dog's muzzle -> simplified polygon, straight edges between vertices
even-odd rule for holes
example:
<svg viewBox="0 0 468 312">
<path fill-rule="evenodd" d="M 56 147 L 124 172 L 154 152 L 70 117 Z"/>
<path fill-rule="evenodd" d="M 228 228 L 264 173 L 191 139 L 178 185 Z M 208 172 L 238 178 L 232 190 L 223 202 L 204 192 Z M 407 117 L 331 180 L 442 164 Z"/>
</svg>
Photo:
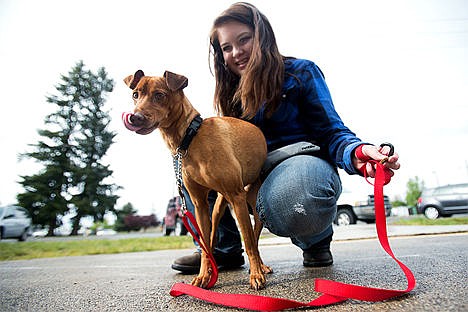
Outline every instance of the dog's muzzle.
<svg viewBox="0 0 468 312">
<path fill-rule="evenodd" d="M 122 115 L 122 119 L 125 126 L 128 130 L 133 131 L 137 131 L 143 128 L 143 124 L 144 118 L 141 114 L 135 114 L 128 112 L 123 112 Z"/>
<path fill-rule="evenodd" d="M 131 131 L 134 131 L 138 134 L 145 135 L 150 133 L 158 127 L 158 123 L 148 126 L 147 123 L 145 116 L 138 112 L 134 114 L 129 112 L 125 112 L 123 113 L 122 114 L 122 119 L 126 128 Z"/>
</svg>

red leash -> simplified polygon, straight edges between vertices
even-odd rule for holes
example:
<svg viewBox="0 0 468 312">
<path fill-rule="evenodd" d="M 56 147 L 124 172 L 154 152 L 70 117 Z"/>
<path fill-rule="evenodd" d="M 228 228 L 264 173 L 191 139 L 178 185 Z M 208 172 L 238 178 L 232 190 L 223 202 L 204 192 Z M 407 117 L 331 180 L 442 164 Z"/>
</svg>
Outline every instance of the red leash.
<svg viewBox="0 0 468 312">
<path fill-rule="evenodd" d="M 207 289 L 212 288 L 215 284 L 217 280 L 218 276 L 218 269 L 213 255 L 209 247 L 203 237 L 198 233 L 201 233 L 200 229 L 197 223 L 195 218 L 191 212 L 185 209 L 184 214 L 182 219 L 185 226 L 197 242 L 202 249 L 209 257 L 210 262 L 212 267 L 212 272 L 210 280 L 207 286 Z M 189 223 L 187 219 L 189 219 L 192 224 L 195 228 L 195 234 Z M 197 289 L 202 289 L 202 288 L 191 286 Z M 183 283 L 182 283 L 182 285 L 188 285 Z"/>
<path fill-rule="evenodd" d="M 177 297 L 183 295 L 187 295 L 212 303 L 220 305 L 259 311 L 276 311 L 295 308 L 306 307 L 313 307 L 330 305 L 351 299 L 375 302 L 394 298 L 405 294 L 411 291 L 415 287 L 416 283 L 414 276 L 410 269 L 395 257 L 388 241 L 383 192 L 383 187 L 389 180 L 389 176 L 386 176 L 385 168 L 379 161 L 367 160 L 376 166 L 376 174 L 374 184 L 374 196 L 376 220 L 376 228 L 379 240 L 382 247 L 397 263 L 403 271 L 407 279 L 407 290 L 393 290 L 355 285 L 320 279 L 315 279 L 315 291 L 323 294 L 321 296 L 307 303 L 298 302 L 293 300 L 256 295 L 242 294 L 224 294 L 204 289 L 183 283 L 178 283 L 174 284 L 170 292 L 172 296 Z M 210 260 L 213 269 L 213 273 L 209 284 L 207 288 L 211 288 L 216 282 L 217 278 L 217 267 L 213 257 L 205 242 L 201 244 L 184 217 L 184 223 L 206 253 L 210 255 Z M 190 212 L 187 212 L 187 216 L 195 227 L 198 233 L 200 232 L 193 216 Z"/>
</svg>

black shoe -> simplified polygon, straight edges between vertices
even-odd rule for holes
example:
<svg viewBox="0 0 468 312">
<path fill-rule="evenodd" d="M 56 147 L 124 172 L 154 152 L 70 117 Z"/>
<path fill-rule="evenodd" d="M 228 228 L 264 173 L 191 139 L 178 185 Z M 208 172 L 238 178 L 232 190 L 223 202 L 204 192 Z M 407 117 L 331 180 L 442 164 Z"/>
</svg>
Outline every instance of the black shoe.
<svg viewBox="0 0 468 312">
<path fill-rule="evenodd" d="M 331 266 L 333 263 L 333 258 L 331 253 L 329 249 L 325 250 L 305 251 L 303 253 L 303 265 L 306 267 L 322 267 Z"/>
<path fill-rule="evenodd" d="M 329 266 L 333 264 L 333 258 L 330 249 L 330 243 L 332 239 L 332 234 L 321 241 L 315 244 L 309 249 L 303 251 L 303 265 L 306 267 L 324 267 Z"/>
<path fill-rule="evenodd" d="M 201 255 L 199 252 L 195 252 L 191 255 L 181 257 L 175 260 L 171 267 L 175 270 L 180 271 L 184 274 L 194 274 L 199 272 L 200 268 L 201 259 Z M 215 253 L 214 256 L 216 262 L 219 270 L 235 269 L 240 267 L 246 263 L 244 259 L 242 252 L 235 254 L 227 254 Z"/>
</svg>

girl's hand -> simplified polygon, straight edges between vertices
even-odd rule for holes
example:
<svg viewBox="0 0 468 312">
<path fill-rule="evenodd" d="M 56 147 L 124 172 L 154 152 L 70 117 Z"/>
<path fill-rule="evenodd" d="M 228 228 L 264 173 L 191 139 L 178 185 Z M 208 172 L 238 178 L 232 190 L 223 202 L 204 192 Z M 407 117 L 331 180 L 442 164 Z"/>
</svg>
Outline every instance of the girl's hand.
<svg viewBox="0 0 468 312">
<path fill-rule="evenodd" d="M 389 174 L 393 177 L 394 173 L 393 170 L 398 170 L 400 167 L 400 163 L 398 162 L 399 156 L 396 152 L 392 156 L 388 156 L 390 152 L 390 147 L 386 145 L 381 147 L 377 147 L 373 145 L 364 144 L 357 147 L 354 152 L 353 159 L 353 163 L 354 167 L 360 171 L 363 175 L 371 177 L 375 177 L 375 165 L 367 162 L 368 160 L 372 159 L 383 163 Z"/>
</svg>

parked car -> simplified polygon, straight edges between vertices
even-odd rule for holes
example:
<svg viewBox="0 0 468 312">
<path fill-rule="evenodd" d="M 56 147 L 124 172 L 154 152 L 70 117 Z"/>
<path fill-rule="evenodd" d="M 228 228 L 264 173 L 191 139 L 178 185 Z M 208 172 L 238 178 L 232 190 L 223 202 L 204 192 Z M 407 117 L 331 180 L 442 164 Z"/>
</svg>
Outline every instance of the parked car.
<svg viewBox="0 0 468 312">
<path fill-rule="evenodd" d="M 464 213 L 468 213 L 468 183 L 461 184 L 447 185 L 430 189 L 425 189 L 419 198 L 417 204 L 418 213 L 422 213 L 429 219 L 433 220 L 442 217 L 448 217 L 454 214 Z"/>
<path fill-rule="evenodd" d="M 4 207 L 0 207 L 0 239 L 12 238 L 16 238 L 20 241 L 26 241 L 30 233 L 32 222 L 27 210 L 21 207 L 17 206 L 6 206 Z"/>
<path fill-rule="evenodd" d="M 334 223 L 340 226 L 354 224 L 359 220 L 368 223 L 375 223 L 374 194 L 361 194 L 358 192 L 353 192 L 343 188 L 343 191 L 339 198 L 337 205 L 337 214 L 335 218 Z M 389 198 L 385 194 L 384 199 L 385 210 L 387 217 L 390 216 L 392 207 Z"/>
<path fill-rule="evenodd" d="M 32 231 L 32 237 L 46 237 L 46 236 L 48 233 L 48 229 L 44 228 L 39 228 Z"/>
<path fill-rule="evenodd" d="M 182 219 L 181 204 L 181 200 L 179 196 L 175 196 L 169 200 L 166 211 L 166 215 L 163 219 L 163 227 L 162 225 L 164 235 L 169 236 L 173 231 L 176 236 L 187 235 L 188 232 L 183 223 Z"/>
<path fill-rule="evenodd" d="M 96 236 L 104 236 L 115 235 L 118 233 L 115 230 L 111 229 L 100 229 L 96 231 Z"/>
</svg>

